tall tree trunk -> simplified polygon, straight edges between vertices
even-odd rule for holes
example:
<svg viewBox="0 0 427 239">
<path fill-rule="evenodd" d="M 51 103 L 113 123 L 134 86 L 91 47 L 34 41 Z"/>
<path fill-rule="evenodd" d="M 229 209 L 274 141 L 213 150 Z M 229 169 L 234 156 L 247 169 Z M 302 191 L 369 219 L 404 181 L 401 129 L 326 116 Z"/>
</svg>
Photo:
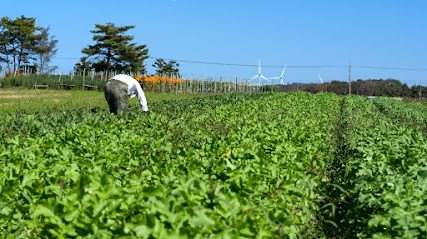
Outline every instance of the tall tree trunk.
<svg viewBox="0 0 427 239">
<path fill-rule="evenodd" d="M 43 53 L 41 53 L 39 54 L 40 60 L 40 74 L 43 74 L 44 66 L 44 58 Z"/>
<path fill-rule="evenodd" d="M 18 67 L 17 69 L 19 73 L 21 63 L 22 61 L 22 57 L 24 49 L 24 45 L 22 42 L 20 46 L 20 51 L 18 53 Z"/>
<path fill-rule="evenodd" d="M 9 74 L 11 71 L 11 67 L 9 57 L 8 51 L 5 49 L 6 54 L 6 58 L 8 70 Z"/>
</svg>

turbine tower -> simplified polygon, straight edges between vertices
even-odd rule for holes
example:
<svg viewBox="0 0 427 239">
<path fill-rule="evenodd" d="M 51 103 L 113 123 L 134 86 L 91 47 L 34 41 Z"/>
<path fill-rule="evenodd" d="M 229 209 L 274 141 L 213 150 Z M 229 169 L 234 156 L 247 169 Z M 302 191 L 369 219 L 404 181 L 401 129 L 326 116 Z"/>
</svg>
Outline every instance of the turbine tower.
<svg viewBox="0 0 427 239">
<path fill-rule="evenodd" d="M 318 75 L 322 85 L 323 86 L 323 81 L 319 73 Z M 322 93 L 323 91 L 323 87 L 322 88 Z"/>
</svg>

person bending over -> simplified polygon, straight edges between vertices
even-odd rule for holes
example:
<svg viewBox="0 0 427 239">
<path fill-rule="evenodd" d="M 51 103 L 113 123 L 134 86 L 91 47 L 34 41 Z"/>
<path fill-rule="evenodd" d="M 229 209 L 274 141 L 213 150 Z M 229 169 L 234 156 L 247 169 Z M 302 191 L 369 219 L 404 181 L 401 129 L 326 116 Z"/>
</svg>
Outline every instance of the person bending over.
<svg viewBox="0 0 427 239">
<path fill-rule="evenodd" d="M 126 111 L 127 107 L 128 97 L 132 98 L 136 96 L 141 104 L 141 109 L 147 113 L 148 109 L 147 102 L 142 88 L 138 81 L 131 77 L 123 74 L 120 74 L 115 76 L 108 80 L 105 86 L 104 91 L 105 97 L 108 103 L 110 109 L 110 113 L 116 114 L 120 111 Z"/>
</svg>

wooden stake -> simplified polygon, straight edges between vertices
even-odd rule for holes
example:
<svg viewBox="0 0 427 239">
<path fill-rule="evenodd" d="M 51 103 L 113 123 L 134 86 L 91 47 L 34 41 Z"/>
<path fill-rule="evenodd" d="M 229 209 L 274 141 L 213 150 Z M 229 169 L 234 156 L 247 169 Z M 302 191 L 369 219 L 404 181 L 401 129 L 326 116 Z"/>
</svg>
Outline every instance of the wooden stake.
<svg viewBox="0 0 427 239">
<path fill-rule="evenodd" d="M 349 65 L 349 93 L 350 95 L 352 91 L 351 88 L 351 62 Z"/>
</svg>

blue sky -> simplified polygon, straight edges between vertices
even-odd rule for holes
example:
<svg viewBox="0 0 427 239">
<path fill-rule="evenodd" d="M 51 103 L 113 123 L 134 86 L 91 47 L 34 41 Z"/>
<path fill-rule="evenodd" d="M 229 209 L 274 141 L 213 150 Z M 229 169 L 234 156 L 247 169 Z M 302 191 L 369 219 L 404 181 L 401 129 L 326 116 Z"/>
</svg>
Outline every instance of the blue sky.
<svg viewBox="0 0 427 239">
<path fill-rule="evenodd" d="M 318 74 L 326 81 L 348 81 L 348 64 L 352 64 L 352 80 L 372 78 L 394 78 L 409 84 L 427 84 L 427 70 L 369 69 L 361 66 L 421 69 L 427 69 L 427 18 L 424 13 L 427 8 L 427 1 L 416 0 L 410 1 L 376 0 L 340 1 L 234 0 L 189 0 L 89 1 L 38 1 L 20 0 L 18 5 L 16 1 L 6 1 L 1 4 L 0 16 L 7 16 L 13 19 L 22 15 L 36 18 L 36 25 L 44 27 L 51 26 L 51 33 L 58 41 L 58 53 L 52 63 L 64 71 L 70 71 L 83 55 L 80 51 L 89 44 L 93 44 L 91 30 L 95 29 L 95 24 L 104 24 L 110 21 L 118 26 L 129 25 L 136 26 L 127 33 L 133 35 L 137 44 L 147 44 L 150 56 L 184 60 L 252 65 L 257 65 L 260 58 L 263 76 L 270 77 L 279 76 L 282 70 L 280 66 L 288 65 L 284 78 L 284 82 L 319 82 Z M 258 67 L 246 67 L 198 64 L 182 62 L 180 68 L 182 73 L 206 76 L 250 78 L 258 73 Z M 342 66 L 342 67 L 308 68 L 300 68 L 295 66 Z M 149 59 L 146 63 L 150 73 L 155 71 L 151 66 L 155 60 Z"/>
</svg>

